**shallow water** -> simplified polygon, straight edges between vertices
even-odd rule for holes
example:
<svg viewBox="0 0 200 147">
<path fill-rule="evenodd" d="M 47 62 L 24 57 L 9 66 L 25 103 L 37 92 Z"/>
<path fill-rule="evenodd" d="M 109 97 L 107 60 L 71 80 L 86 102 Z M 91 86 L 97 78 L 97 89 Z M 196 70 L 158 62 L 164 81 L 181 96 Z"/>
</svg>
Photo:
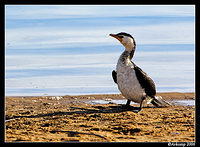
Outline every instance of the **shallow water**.
<svg viewBox="0 0 200 147">
<path fill-rule="evenodd" d="M 174 103 L 175 105 L 179 105 L 190 106 L 195 106 L 195 100 L 175 100 L 170 102 Z"/>
<path fill-rule="evenodd" d="M 126 101 L 128 100 L 114 100 L 111 99 L 107 100 L 96 100 L 90 101 L 87 103 L 96 104 L 114 104 L 112 103 L 119 104 L 126 104 Z M 176 105 L 189 106 L 195 106 L 195 100 L 171 100 L 173 101 L 168 101 L 171 103 Z M 136 104 L 138 103 L 131 102 L 131 104 Z"/>
<path fill-rule="evenodd" d="M 28 53 L 20 54 L 7 51 L 6 58 L 6 69 L 5 73 L 6 77 L 5 81 L 6 83 L 6 96 L 32 96 L 55 95 L 73 95 L 96 94 L 120 93 L 115 83 L 113 82 L 111 74 L 112 70 L 116 68 L 117 57 L 122 53 L 117 51 L 112 50 L 112 54 L 109 50 L 114 46 L 107 46 L 101 48 L 107 48 L 107 52 L 101 52 L 98 54 L 93 53 L 89 54 L 76 55 L 53 55 L 54 53 L 52 50 L 47 52 L 45 56 L 39 55 L 41 51 L 37 51 Z M 149 45 L 150 48 L 155 48 L 159 46 L 159 49 L 150 52 L 148 51 L 140 51 L 140 49 L 145 49 L 145 46 L 138 46 L 138 50 L 132 60 L 147 73 L 155 81 L 157 92 L 194 92 L 194 45 Z M 169 48 L 169 46 L 175 51 L 165 51 L 165 48 Z M 65 50 L 63 50 L 63 54 L 64 54 Z"/>
</svg>

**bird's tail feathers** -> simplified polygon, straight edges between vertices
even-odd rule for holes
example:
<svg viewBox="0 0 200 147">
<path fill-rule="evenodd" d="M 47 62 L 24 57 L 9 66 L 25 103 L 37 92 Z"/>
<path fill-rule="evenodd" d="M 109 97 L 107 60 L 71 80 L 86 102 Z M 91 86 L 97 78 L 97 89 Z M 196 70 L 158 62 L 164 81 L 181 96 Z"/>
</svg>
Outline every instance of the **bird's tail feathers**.
<svg viewBox="0 0 200 147">
<path fill-rule="evenodd" d="M 158 105 L 154 103 L 157 103 L 163 105 L 166 107 L 170 106 L 171 104 L 163 99 L 162 98 L 161 96 L 155 96 L 153 100 L 152 101 L 153 104 L 156 105 Z"/>
</svg>

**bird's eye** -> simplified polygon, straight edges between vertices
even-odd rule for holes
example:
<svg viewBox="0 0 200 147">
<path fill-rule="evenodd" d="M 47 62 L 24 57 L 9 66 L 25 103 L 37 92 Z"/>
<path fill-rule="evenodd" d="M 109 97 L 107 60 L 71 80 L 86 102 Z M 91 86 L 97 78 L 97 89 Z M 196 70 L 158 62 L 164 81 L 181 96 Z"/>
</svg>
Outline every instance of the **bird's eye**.
<svg viewBox="0 0 200 147">
<path fill-rule="evenodd" d="M 119 38 L 123 38 L 123 36 L 118 36 Z"/>
</svg>

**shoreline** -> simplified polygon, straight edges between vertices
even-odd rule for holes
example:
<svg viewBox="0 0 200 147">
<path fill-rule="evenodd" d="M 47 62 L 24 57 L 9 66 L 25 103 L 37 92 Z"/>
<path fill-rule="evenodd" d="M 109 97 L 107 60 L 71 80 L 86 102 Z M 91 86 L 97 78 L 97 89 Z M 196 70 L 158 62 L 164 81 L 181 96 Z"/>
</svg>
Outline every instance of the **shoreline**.
<svg viewBox="0 0 200 147">
<path fill-rule="evenodd" d="M 122 109 L 119 105 L 114 103 L 100 104 L 92 104 L 87 102 L 95 100 L 117 99 L 115 100 L 126 99 L 120 94 L 105 94 L 101 95 L 58 96 L 43 96 L 21 97 L 5 97 L 5 142 L 16 142 L 20 141 L 25 142 L 44 142 L 48 141 L 53 142 L 100 142 L 165 142 L 195 142 L 195 106 L 172 105 L 164 108 L 156 108 L 151 105 L 145 106 L 140 113 L 134 113 L 132 110 L 139 105 L 131 104 L 131 109 Z M 195 93 L 183 93 L 172 92 L 168 93 L 156 93 L 161 96 L 166 100 L 195 100 Z"/>
<path fill-rule="evenodd" d="M 118 95 L 122 95 L 120 94 L 81 94 L 79 95 L 36 95 L 30 96 L 32 95 L 22 96 L 24 95 L 20 96 L 21 95 L 17 96 L 5 96 L 5 98 L 10 97 L 25 97 L 23 98 L 30 97 L 50 97 L 54 96 L 65 97 L 71 96 L 71 97 L 75 96 L 73 97 L 77 97 L 81 96 L 79 97 L 88 96 L 99 96 L 97 95 L 102 96 L 107 96 Z M 183 99 L 182 97 L 184 94 L 186 97 L 194 95 L 195 97 L 195 92 L 157 92 L 156 95 L 161 95 L 161 96 L 165 95 L 163 96 L 168 95 L 172 95 L 174 96 L 175 94 L 175 99 L 177 99 L 177 98 L 179 99 L 177 96 L 178 95 L 182 95 L 178 97 L 182 98 L 181 99 Z M 170 98 L 168 97 L 170 96 L 166 97 L 166 98 Z"/>
</svg>

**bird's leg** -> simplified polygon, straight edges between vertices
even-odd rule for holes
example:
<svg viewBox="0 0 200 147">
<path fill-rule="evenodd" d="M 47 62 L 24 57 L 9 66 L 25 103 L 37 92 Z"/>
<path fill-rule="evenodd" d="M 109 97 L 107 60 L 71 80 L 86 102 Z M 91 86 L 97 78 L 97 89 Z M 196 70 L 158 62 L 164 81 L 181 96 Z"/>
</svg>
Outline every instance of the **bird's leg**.
<svg viewBox="0 0 200 147">
<path fill-rule="evenodd" d="M 130 102 L 131 102 L 128 98 L 126 105 L 124 106 L 129 107 L 130 106 Z"/>
<path fill-rule="evenodd" d="M 131 102 L 128 98 L 126 105 L 122 105 L 122 108 L 125 109 L 130 107 L 130 102 Z"/>
<path fill-rule="evenodd" d="M 158 104 L 153 100 L 150 102 L 156 107 L 158 107 Z"/>
<path fill-rule="evenodd" d="M 144 96 L 141 101 L 140 106 L 138 109 L 139 110 L 133 110 L 133 112 L 138 113 L 142 110 L 142 104 L 145 98 Z"/>
</svg>

